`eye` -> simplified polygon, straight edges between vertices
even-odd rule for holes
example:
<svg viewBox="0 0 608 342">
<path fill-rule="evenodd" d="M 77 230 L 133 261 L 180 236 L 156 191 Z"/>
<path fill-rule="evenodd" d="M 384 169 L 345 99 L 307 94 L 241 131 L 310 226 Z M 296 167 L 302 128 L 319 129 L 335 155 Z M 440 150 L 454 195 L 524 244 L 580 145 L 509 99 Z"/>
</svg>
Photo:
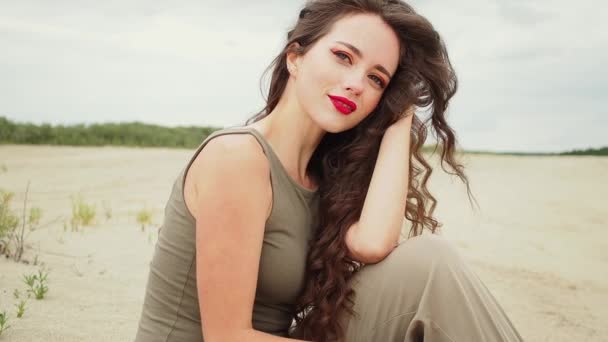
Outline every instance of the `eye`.
<svg viewBox="0 0 608 342">
<path fill-rule="evenodd" d="M 380 77 L 373 75 L 370 76 L 374 78 L 378 80 L 373 82 L 375 82 L 382 88 L 386 87 L 384 82 Z"/>
<path fill-rule="evenodd" d="M 350 63 L 350 57 L 346 54 L 340 51 L 337 51 L 333 53 L 340 59 L 346 61 L 347 59 Z M 385 84 L 383 80 L 379 77 L 375 75 L 371 75 L 371 77 L 377 79 L 373 81 L 380 86 L 382 88 L 386 87 L 385 86 Z"/>
<path fill-rule="evenodd" d="M 334 52 L 335 55 L 342 60 L 349 60 L 350 62 L 350 57 L 346 54 L 342 52 L 338 51 Z M 344 58 L 340 57 L 342 56 L 346 57 Z"/>
</svg>

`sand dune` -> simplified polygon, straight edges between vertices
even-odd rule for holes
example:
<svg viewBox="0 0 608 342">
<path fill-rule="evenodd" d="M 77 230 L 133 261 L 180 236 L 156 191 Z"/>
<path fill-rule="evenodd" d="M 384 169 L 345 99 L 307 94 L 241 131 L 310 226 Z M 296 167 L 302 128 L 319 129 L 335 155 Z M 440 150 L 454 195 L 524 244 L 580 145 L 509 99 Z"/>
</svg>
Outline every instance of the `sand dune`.
<svg viewBox="0 0 608 342">
<path fill-rule="evenodd" d="M 20 209 L 26 185 L 30 181 L 29 204 L 43 209 L 43 222 L 52 222 L 29 236 L 29 247 L 24 256 L 29 265 L 0 258 L 0 311 L 8 310 L 11 328 L 0 337 L 0 341 L 133 341 L 140 312 L 148 267 L 166 201 L 174 179 L 194 151 L 152 148 L 22 146 L 0 145 L 0 176 L 0 189 L 15 192 L 14 207 Z M 458 247 L 507 312 L 527 341 L 608 341 L 608 231 L 608 182 L 604 179 L 608 174 L 608 158 L 590 157 L 529 157 L 469 155 L 463 158 L 472 189 L 482 209 L 474 210 L 469 204 L 464 187 L 458 180 L 443 173 L 437 168 L 432 177 L 430 187 L 439 200 L 436 216 L 444 225 L 442 230 Z M 31 264 L 36 258 L 49 269 L 49 291 L 43 301 L 29 300 L 23 319 L 15 318 L 13 289 L 25 290 L 21 275 L 35 273 L 42 266 Z M 63 230 L 71 215 L 70 196 L 77 194 L 98 208 L 95 225 L 76 232 Z M 153 211 L 153 224 L 142 231 L 135 218 L 136 212 L 144 207 Z M 104 207 L 111 209 L 111 219 L 104 216 Z"/>
</svg>

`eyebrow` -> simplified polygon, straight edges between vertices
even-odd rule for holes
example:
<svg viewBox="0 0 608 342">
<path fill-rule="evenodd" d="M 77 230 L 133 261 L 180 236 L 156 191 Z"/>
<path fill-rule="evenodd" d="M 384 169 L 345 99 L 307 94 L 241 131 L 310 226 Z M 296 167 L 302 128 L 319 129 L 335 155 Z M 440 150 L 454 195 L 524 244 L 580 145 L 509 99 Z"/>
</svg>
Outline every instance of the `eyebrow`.
<svg viewBox="0 0 608 342">
<path fill-rule="evenodd" d="M 335 43 L 339 43 L 344 45 L 353 50 L 356 55 L 360 58 L 364 58 L 362 53 L 358 48 L 353 45 L 346 42 L 338 41 Z M 379 64 L 376 64 L 374 67 L 391 79 L 392 77 L 385 67 Z"/>
</svg>

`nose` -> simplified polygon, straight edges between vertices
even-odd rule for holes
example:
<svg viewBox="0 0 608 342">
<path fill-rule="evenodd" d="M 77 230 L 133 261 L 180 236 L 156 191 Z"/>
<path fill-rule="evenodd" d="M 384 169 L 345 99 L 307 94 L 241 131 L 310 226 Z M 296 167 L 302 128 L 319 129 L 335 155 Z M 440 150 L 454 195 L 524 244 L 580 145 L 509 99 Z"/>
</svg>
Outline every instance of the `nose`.
<svg viewBox="0 0 608 342">
<path fill-rule="evenodd" d="M 351 74 L 346 76 L 346 78 L 344 82 L 344 86 L 347 91 L 352 94 L 356 96 L 360 95 L 364 88 L 363 79 L 363 77 L 358 74 L 353 73 Z"/>
</svg>

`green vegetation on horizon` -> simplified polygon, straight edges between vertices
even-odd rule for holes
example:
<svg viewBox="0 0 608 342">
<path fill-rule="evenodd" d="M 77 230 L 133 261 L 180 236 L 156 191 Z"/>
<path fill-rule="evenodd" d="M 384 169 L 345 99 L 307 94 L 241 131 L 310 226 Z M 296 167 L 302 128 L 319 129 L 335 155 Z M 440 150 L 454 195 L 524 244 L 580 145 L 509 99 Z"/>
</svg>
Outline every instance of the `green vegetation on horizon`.
<svg viewBox="0 0 608 342">
<path fill-rule="evenodd" d="M 589 155 L 604 156 L 608 156 L 608 146 L 606 147 L 592 149 L 594 148 L 591 148 L 582 150 L 578 150 L 576 149 L 572 151 L 559 153 L 561 154 L 559 155 Z"/>
<path fill-rule="evenodd" d="M 84 124 L 79 124 L 67 126 L 45 124 L 37 125 L 29 123 L 16 123 L 0 115 L 0 144 L 38 144 L 84 146 L 101 146 L 105 145 L 124 146 L 187 148 L 193 148 L 198 146 L 202 140 L 219 128 L 190 126 L 184 127 L 167 127 L 137 122 L 124 123 Z"/>
<path fill-rule="evenodd" d="M 212 133 L 221 127 L 195 126 L 169 127 L 137 122 L 117 123 L 61 125 L 17 123 L 0 115 L 0 144 L 38 144 L 84 146 L 102 146 L 106 145 L 121 146 L 154 147 L 185 148 L 195 148 Z M 555 153 L 505 152 L 479 151 L 464 151 L 464 153 L 502 155 L 531 156 L 584 155 L 608 156 L 608 146 L 599 148 L 592 148 Z M 435 150 L 434 146 L 425 145 L 422 150 L 427 153 Z M 440 153 L 439 147 L 435 153 Z"/>
<path fill-rule="evenodd" d="M 471 154 L 482 154 L 499 155 L 522 156 L 555 156 L 576 155 L 580 156 L 584 155 L 591 156 L 608 156 L 608 147 L 602 147 L 600 148 L 590 148 L 582 150 L 578 150 L 576 149 L 571 151 L 550 153 L 552 152 L 502 152 L 480 151 L 466 151 L 466 153 Z"/>
</svg>

